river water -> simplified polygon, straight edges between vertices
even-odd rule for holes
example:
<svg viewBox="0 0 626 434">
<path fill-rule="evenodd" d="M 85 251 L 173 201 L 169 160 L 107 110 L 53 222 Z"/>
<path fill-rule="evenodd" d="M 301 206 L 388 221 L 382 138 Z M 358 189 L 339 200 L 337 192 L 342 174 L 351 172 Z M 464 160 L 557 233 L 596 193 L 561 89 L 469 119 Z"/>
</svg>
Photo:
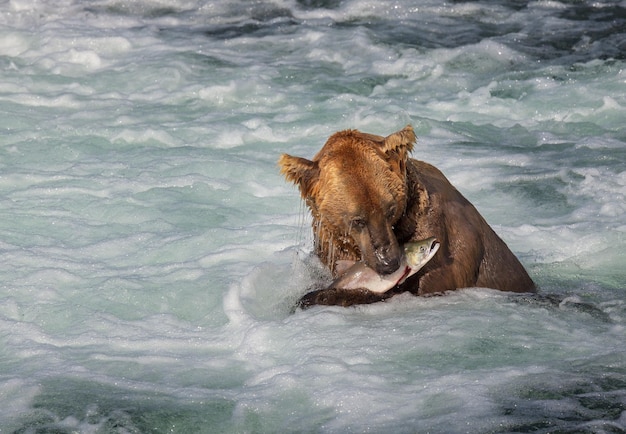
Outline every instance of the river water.
<svg viewBox="0 0 626 434">
<path fill-rule="evenodd" d="M 39 433 L 183 433 L 364 432 L 385 433 L 626 432 L 626 3 L 607 1 L 439 1 L 322 0 L 230 1 L 7 0 L 0 9 L 0 432 Z M 419 138 L 413 156 L 436 165 L 470 199 L 524 264 L 540 288 L 540 297 L 515 296 L 476 287 L 433 299 L 401 295 L 383 303 L 352 308 L 320 307 L 292 313 L 292 306 L 311 284 L 327 277 L 312 256 L 311 228 L 297 190 L 279 175 L 276 161 L 282 152 L 311 158 L 333 132 L 350 127 L 385 136 L 411 122 Z"/>
</svg>

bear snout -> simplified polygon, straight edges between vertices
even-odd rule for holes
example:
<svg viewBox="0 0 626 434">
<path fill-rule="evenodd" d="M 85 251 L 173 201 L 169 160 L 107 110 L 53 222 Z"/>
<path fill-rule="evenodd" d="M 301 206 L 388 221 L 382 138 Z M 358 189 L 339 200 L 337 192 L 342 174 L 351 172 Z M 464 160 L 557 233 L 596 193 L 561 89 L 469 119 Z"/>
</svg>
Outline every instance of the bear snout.
<svg viewBox="0 0 626 434">
<path fill-rule="evenodd" d="M 400 267 L 401 263 L 401 253 L 399 248 L 395 249 L 394 250 L 394 246 L 387 246 L 376 249 L 374 252 L 375 259 L 376 259 L 374 268 L 378 274 L 390 274 L 396 271 Z"/>
</svg>

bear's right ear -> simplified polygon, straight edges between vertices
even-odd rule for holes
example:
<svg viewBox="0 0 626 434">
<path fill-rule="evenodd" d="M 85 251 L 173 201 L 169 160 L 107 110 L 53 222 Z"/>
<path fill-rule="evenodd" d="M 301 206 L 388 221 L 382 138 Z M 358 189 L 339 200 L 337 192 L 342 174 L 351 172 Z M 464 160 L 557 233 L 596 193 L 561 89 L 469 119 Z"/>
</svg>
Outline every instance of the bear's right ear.
<svg viewBox="0 0 626 434">
<path fill-rule="evenodd" d="M 407 125 L 405 128 L 390 135 L 384 138 L 383 149 L 387 156 L 389 162 L 394 170 L 405 176 L 406 172 L 406 163 L 416 140 L 415 134 L 411 125 Z"/>
<path fill-rule="evenodd" d="M 278 161 L 278 165 L 280 166 L 280 173 L 284 175 L 287 180 L 297 185 L 301 193 L 301 196 L 305 199 L 310 197 L 319 174 L 319 169 L 317 163 L 300 157 L 294 157 L 287 154 L 282 154 Z"/>
<path fill-rule="evenodd" d="M 387 153 L 397 153 L 401 158 L 405 158 L 413 149 L 414 144 L 416 141 L 416 137 L 413 129 L 411 125 L 408 125 L 404 128 L 384 138 L 383 150 Z"/>
</svg>

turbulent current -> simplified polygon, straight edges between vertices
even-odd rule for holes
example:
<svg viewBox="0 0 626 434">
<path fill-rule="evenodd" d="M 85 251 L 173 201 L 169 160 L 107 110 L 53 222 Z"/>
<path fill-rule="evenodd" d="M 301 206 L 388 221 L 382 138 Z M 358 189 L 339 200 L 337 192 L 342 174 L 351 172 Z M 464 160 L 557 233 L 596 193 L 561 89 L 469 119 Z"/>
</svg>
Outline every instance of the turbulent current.
<svg viewBox="0 0 626 434">
<path fill-rule="evenodd" d="M 626 421 L 626 3 L 617 1 L 441 1 L 319 0 L 231 1 L 5 0 L 0 3 L 0 430 L 9 433 L 351 433 L 625 433 Z M 412 156 L 436 165 L 475 206 L 520 259 L 540 289 L 538 296 L 514 295 L 473 287 L 439 297 L 419 298 L 404 293 L 383 303 L 349 308 L 323 307 L 293 311 L 294 304 L 312 285 L 330 278 L 313 257 L 310 221 L 297 190 L 280 176 L 276 162 L 281 152 L 311 158 L 334 131 L 351 128 L 384 136 L 411 123 L 419 139 Z"/>
</svg>

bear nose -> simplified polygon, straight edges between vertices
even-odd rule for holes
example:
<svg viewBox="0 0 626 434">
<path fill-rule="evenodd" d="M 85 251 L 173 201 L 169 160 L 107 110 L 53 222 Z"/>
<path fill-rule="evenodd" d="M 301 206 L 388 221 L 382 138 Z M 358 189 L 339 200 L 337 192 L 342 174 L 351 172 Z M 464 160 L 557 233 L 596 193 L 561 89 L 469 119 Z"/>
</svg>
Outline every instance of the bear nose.
<svg viewBox="0 0 626 434">
<path fill-rule="evenodd" d="M 392 250 L 388 247 L 383 247 L 376 249 L 374 253 L 376 258 L 376 266 L 375 268 L 378 274 L 390 274 L 397 270 L 400 266 L 400 258 L 393 254 Z"/>
</svg>

